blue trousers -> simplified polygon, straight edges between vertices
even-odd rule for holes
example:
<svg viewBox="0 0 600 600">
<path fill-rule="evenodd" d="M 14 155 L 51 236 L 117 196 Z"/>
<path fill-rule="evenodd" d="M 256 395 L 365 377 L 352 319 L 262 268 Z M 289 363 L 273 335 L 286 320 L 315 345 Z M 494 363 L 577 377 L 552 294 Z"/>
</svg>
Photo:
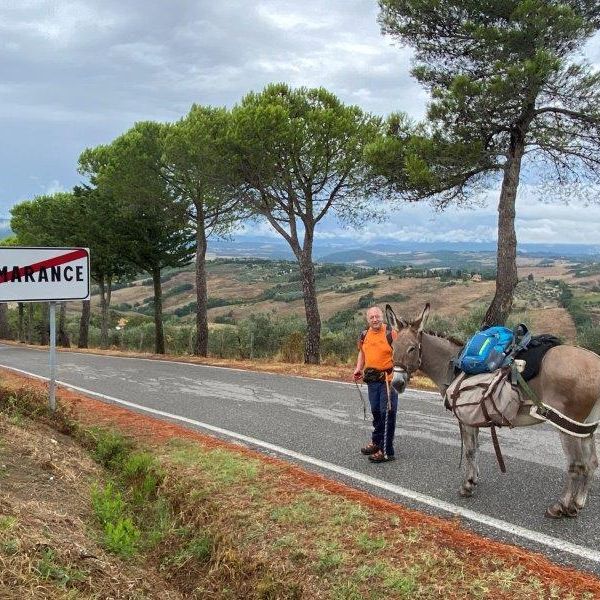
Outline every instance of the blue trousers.
<svg viewBox="0 0 600 600">
<path fill-rule="evenodd" d="M 367 384 L 368 390 L 368 394 L 373 420 L 373 425 L 372 442 L 380 448 L 385 448 L 385 453 L 389 456 L 394 456 L 394 451 L 393 442 L 395 433 L 398 398 L 397 392 L 390 386 L 390 393 L 391 409 L 387 415 L 387 427 L 386 424 L 387 400 L 388 401 L 385 382 L 376 382 Z M 384 444 L 384 435 L 385 437 L 385 447 Z"/>
</svg>

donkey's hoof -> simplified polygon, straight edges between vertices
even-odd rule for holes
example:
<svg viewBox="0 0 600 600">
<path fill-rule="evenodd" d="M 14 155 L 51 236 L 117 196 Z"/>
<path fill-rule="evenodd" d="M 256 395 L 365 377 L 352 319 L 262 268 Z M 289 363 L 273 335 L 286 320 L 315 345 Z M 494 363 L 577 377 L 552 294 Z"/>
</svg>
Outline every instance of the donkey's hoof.
<svg viewBox="0 0 600 600">
<path fill-rule="evenodd" d="M 557 502 L 546 509 L 545 516 L 549 518 L 558 519 L 562 518 L 565 514 L 565 510 L 561 504 Z"/>
<path fill-rule="evenodd" d="M 473 491 L 472 487 L 468 487 L 462 486 L 459 491 L 459 495 L 464 498 L 470 497 L 473 495 Z"/>
<path fill-rule="evenodd" d="M 578 516 L 579 509 L 573 504 L 570 505 L 570 506 L 565 509 L 564 513 L 567 517 L 574 518 Z"/>
</svg>

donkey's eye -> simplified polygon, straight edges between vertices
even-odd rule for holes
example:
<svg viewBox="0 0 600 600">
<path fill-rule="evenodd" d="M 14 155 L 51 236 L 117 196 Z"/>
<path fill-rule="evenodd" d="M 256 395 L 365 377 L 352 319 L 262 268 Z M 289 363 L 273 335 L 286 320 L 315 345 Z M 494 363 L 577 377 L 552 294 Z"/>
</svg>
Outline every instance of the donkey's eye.
<svg viewBox="0 0 600 600">
<path fill-rule="evenodd" d="M 414 348 L 416 347 L 412 346 L 408 348 L 407 353 L 410 353 L 414 351 L 416 349 Z"/>
</svg>

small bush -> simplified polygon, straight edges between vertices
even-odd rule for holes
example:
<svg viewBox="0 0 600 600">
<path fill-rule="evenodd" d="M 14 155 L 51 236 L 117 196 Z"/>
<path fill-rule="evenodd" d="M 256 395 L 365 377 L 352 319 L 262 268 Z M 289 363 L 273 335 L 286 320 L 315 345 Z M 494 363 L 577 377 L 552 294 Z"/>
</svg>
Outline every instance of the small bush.
<svg viewBox="0 0 600 600">
<path fill-rule="evenodd" d="M 287 336 L 283 341 L 281 348 L 281 357 L 284 362 L 298 363 L 302 361 L 304 355 L 305 335 L 299 331 L 294 331 Z"/>
<path fill-rule="evenodd" d="M 127 458 L 131 450 L 132 445 L 131 441 L 126 438 L 121 434 L 110 430 L 98 428 L 91 428 L 87 433 L 92 441 L 92 455 L 96 461 L 106 467 L 114 470 L 120 468 Z"/>
<path fill-rule="evenodd" d="M 237 322 L 235 318 L 234 318 L 232 314 L 227 314 L 223 315 L 219 315 L 214 318 L 214 323 L 220 324 L 235 325 Z"/>
<path fill-rule="evenodd" d="M 106 524 L 104 531 L 104 544 L 108 550 L 118 555 L 125 557 L 129 557 L 135 554 L 140 534 L 139 530 L 137 529 L 130 518 L 124 518 L 114 522 L 110 522 Z"/>
<path fill-rule="evenodd" d="M 374 298 L 374 294 L 373 292 L 369 292 L 358 299 L 357 306 L 359 309 L 368 308 L 374 304 L 375 302 Z"/>
<path fill-rule="evenodd" d="M 334 289 L 335 292 L 341 294 L 350 293 L 362 290 L 371 287 L 368 282 L 361 283 L 341 286 Z"/>
<path fill-rule="evenodd" d="M 96 517 L 99 523 L 103 526 L 109 523 L 118 521 L 123 515 L 125 508 L 125 503 L 119 490 L 115 487 L 114 483 L 110 482 L 103 487 L 99 487 L 97 484 L 93 484 L 91 493 L 92 497 L 92 506 Z"/>
<path fill-rule="evenodd" d="M 404 302 L 410 299 L 410 296 L 400 293 L 391 293 L 393 294 L 388 294 L 381 296 L 377 298 L 378 303 Z"/>
</svg>

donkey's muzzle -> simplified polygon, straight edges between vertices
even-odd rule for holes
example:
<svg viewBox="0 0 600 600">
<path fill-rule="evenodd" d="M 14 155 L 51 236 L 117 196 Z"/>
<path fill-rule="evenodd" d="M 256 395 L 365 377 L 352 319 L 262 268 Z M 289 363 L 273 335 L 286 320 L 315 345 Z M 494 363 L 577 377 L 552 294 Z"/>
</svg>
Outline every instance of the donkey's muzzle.
<svg viewBox="0 0 600 600">
<path fill-rule="evenodd" d="M 398 367 L 394 367 L 393 372 L 393 377 L 391 383 L 392 386 L 399 394 L 404 392 L 408 381 L 408 375 L 405 370 Z"/>
</svg>

